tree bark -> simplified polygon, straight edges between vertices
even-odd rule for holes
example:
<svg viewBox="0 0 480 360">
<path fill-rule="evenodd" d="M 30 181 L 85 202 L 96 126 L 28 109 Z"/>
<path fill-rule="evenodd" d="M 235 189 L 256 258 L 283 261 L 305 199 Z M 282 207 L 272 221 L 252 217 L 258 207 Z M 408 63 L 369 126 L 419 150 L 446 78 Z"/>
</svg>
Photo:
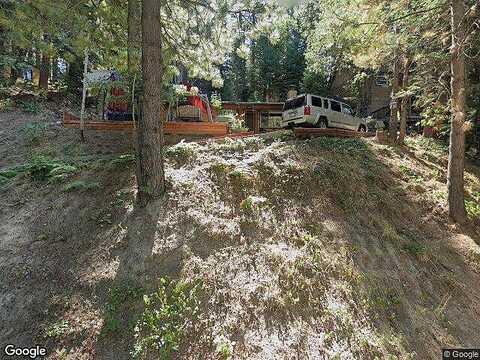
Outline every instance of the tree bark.
<svg viewBox="0 0 480 360">
<path fill-rule="evenodd" d="M 142 13 L 142 60 L 143 82 L 143 111 L 138 123 L 137 136 L 137 155 L 136 159 L 137 171 L 138 200 L 140 205 L 145 205 L 153 199 L 162 195 L 165 191 L 163 152 L 163 126 L 160 120 L 161 106 L 161 88 L 163 71 L 162 58 L 160 11 L 161 7 L 159 0 L 143 0 Z"/>
<path fill-rule="evenodd" d="M 139 55 L 140 51 L 141 37 L 141 33 L 140 22 L 141 24 L 140 4 L 139 0 L 128 0 L 128 28 L 127 51 L 127 60 L 128 72 L 130 76 L 135 73 L 140 60 Z"/>
<path fill-rule="evenodd" d="M 464 201 L 464 172 L 465 150 L 465 135 L 464 131 L 465 113 L 465 57 L 463 51 L 465 36 L 465 24 L 463 20 L 465 11 L 464 0 L 451 0 L 451 21 L 452 35 L 451 58 L 451 96 L 452 116 L 450 136 L 448 171 L 447 178 L 449 215 L 452 220 L 458 223 L 462 223 L 466 221 L 466 213 Z"/>
<path fill-rule="evenodd" d="M 46 53 L 42 51 L 40 67 L 39 80 L 39 88 L 47 90 L 48 89 L 48 85 L 50 69 L 50 59 Z"/>
<path fill-rule="evenodd" d="M 389 133 L 389 137 L 391 142 L 395 142 L 397 140 L 398 116 L 398 102 L 396 96 L 398 92 L 399 84 L 399 71 L 397 50 L 395 50 L 394 53 L 393 74 L 391 95 L 390 110 Z"/>
<path fill-rule="evenodd" d="M 409 96 L 404 95 L 401 100 L 400 113 L 401 114 L 400 119 L 400 129 L 398 137 L 398 144 L 403 145 L 406 134 L 407 120 L 409 112 L 410 98 Z M 411 60 L 407 57 L 404 62 L 404 65 L 402 81 L 402 91 L 406 92 L 409 84 L 409 73 L 411 62 Z"/>
</svg>

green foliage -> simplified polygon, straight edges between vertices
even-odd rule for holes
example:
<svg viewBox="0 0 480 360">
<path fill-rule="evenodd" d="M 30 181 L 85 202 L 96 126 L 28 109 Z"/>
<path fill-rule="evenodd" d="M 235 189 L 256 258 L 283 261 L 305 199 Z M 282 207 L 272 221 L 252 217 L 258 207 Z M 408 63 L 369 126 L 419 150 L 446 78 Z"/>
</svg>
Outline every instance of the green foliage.
<svg viewBox="0 0 480 360">
<path fill-rule="evenodd" d="M 387 223 L 386 223 L 383 228 L 383 232 L 382 237 L 386 240 L 394 242 L 398 242 L 402 240 L 401 236 L 398 234 L 396 230 L 391 224 Z"/>
<path fill-rule="evenodd" d="M 100 187 L 100 183 L 98 182 L 89 182 L 82 180 L 77 180 L 72 182 L 71 182 L 65 186 L 64 185 L 63 191 L 68 192 L 70 192 L 80 190 L 90 190 L 99 189 Z"/>
<path fill-rule="evenodd" d="M 0 99 L 0 111 L 9 111 L 13 110 L 14 106 L 14 103 L 10 98 Z"/>
<path fill-rule="evenodd" d="M 40 112 L 41 108 L 38 102 L 36 101 L 21 101 L 23 102 L 19 102 L 17 105 L 22 111 L 27 113 L 36 114 Z"/>
<path fill-rule="evenodd" d="M 219 342 L 216 347 L 216 353 L 220 355 L 222 359 L 229 359 L 233 354 L 233 346 L 231 342 L 225 339 L 221 339 L 223 340 Z"/>
<path fill-rule="evenodd" d="M 28 162 L 26 164 L 23 169 L 32 179 L 37 181 L 41 181 L 49 179 L 52 181 L 59 181 L 64 179 L 77 171 L 76 167 L 65 163 L 59 160 L 52 159 L 48 157 L 42 156 L 35 156 Z"/>
<path fill-rule="evenodd" d="M 414 182 L 421 183 L 422 183 L 425 181 L 423 177 L 407 166 L 403 164 L 402 163 L 399 167 L 400 172 L 404 175 L 410 180 Z"/>
<path fill-rule="evenodd" d="M 212 94 L 211 100 L 210 103 L 213 109 L 217 111 L 217 112 L 221 111 L 222 107 L 222 101 L 220 96 L 219 95 L 215 93 L 216 94 Z"/>
<path fill-rule="evenodd" d="M 195 157 L 196 149 L 196 144 L 190 143 L 181 142 L 177 144 L 170 147 L 165 150 L 166 157 L 178 162 L 176 163 L 182 165 L 190 161 Z"/>
<path fill-rule="evenodd" d="M 419 257 L 423 256 L 426 252 L 426 247 L 425 245 L 418 242 L 413 241 L 403 245 L 403 249 L 413 256 Z"/>
<path fill-rule="evenodd" d="M 211 173 L 219 178 L 221 178 L 231 171 L 232 167 L 231 165 L 221 162 L 216 162 L 212 164 L 209 169 Z"/>
<path fill-rule="evenodd" d="M 138 322 L 135 331 L 135 346 L 132 355 L 136 358 L 144 358 L 171 359 L 181 343 L 183 337 L 192 327 L 200 312 L 199 307 L 200 305 L 199 294 L 202 288 L 202 282 L 193 282 L 175 281 L 163 276 L 160 280 L 159 288 L 155 293 L 148 295 L 144 295 L 144 304 L 145 308 L 141 318 Z"/>
<path fill-rule="evenodd" d="M 0 171 L 0 177 L 3 177 L 9 179 L 13 178 L 19 174 L 20 173 L 21 173 L 20 169 L 16 168 L 9 168 L 11 169 L 1 170 Z"/>
<path fill-rule="evenodd" d="M 123 315 L 121 310 L 131 311 L 135 303 L 140 300 L 143 293 L 143 289 L 138 287 L 126 286 L 117 286 L 109 289 L 104 315 L 105 319 L 104 326 L 101 332 L 105 335 L 110 335 L 117 333 L 123 329 L 122 322 Z"/>
<path fill-rule="evenodd" d="M 46 330 L 45 337 L 50 338 L 59 338 L 66 334 L 70 331 L 70 323 L 66 320 L 62 320 L 53 324 Z"/>
<path fill-rule="evenodd" d="M 224 65 L 225 86 L 222 90 L 222 98 L 231 100 L 244 101 L 264 101 L 267 95 L 276 99 L 282 100 L 286 98 L 289 87 L 293 86 L 298 89 L 302 88 L 303 75 L 305 67 L 304 55 L 306 44 L 304 38 L 299 31 L 292 15 L 287 15 L 287 21 L 280 20 L 276 29 L 271 32 L 265 31 L 259 31 L 257 36 L 251 40 L 247 53 L 242 55 L 240 50 L 245 46 L 245 40 L 242 34 L 236 39 L 231 57 Z M 244 23 L 244 27 L 251 28 L 254 24 Z M 259 9 L 260 13 L 264 13 L 265 9 Z"/>
<path fill-rule="evenodd" d="M 25 142 L 31 145 L 36 144 L 38 144 L 40 141 L 44 136 L 46 131 L 47 131 L 48 126 L 47 124 L 39 123 L 27 123 L 22 129 L 23 137 L 24 135 Z"/>
<path fill-rule="evenodd" d="M 312 143 L 317 147 L 322 150 L 332 151 L 338 153 L 354 155 L 355 154 L 364 154 L 368 149 L 367 145 L 362 139 L 348 138 L 324 137 L 319 137 L 312 140 Z"/>
<path fill-rule="evenodd" d="M 230 126 L 230 130 L 233 132 L 244 132 L 249 130 L 246 126 L 243 116 L 237 115 L 238 116 L 234 116 L 232 120 L 229 124 Z"/>
<path fill-rule="evenodd" d="M 119 156 L 110 161 L 110 164 L 114 167 L 122 167 L 131 165 L 135 160 L 135 156 L 132 154 L 123 154 Z"/>
<path fill-rule="evenodd" d="M 480 216 L 480 192 L 474 192 L 471 196 L 470 198 L 465 199 L 465 205 L 467 213 L 471 218 L 479 218 Z"/>
<path fill-rule="evenodd" d="M 370 310 L 377 316 L 382 316 L 379 312 L 387 315 L 391 320 L 395 320 L 395 312 L 398 308 L 401 303 L 399 294 L 394 288 L 375 281 L 374 279 L 366 279 L 366 288 L 364 293 L 365 299 L 365 303 Z"/>
</svg>

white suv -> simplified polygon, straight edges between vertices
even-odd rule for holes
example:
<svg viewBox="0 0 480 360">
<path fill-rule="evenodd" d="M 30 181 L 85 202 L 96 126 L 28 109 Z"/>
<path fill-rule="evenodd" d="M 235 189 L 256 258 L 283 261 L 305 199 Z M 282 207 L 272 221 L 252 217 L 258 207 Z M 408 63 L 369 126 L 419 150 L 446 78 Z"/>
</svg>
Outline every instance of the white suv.
<svg viewBox="0 0 480 360">
<path fill-rule="evenodd" d="M 286 127 L 293 126 L 297 124 L 308 124 L 322 128 L 331 127 L 340 128 L 357 131 L 367 131 L 367 123 L 366 119 L 356 118 L 353 114 L 352 108 L 348 105 L 337 100 L 332 99 L 309 94 L 305 94 L 288 100 L 284 103 L 282 118 L 282 127 Z"/>
</svg>

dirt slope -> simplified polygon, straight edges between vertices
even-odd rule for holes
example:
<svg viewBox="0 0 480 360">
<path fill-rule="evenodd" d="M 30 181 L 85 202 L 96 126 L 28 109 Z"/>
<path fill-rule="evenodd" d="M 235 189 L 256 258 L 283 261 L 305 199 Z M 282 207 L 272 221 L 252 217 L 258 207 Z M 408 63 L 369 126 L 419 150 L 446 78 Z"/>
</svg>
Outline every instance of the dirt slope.
<svg viewBox="0 0 480 360">
<path fill-rule="evenodd" d="M 167 151 L 168 195 L 145 209 L 137 209 L 134 202 L 134 171 L 129 134 L 87 133 L 87 144 L 78 144 L 76 132 L 57 127 L 53 112 L 34 116 L 11 112 L 0 114 L 0 171 L 15 169 L 17 175 L 2 181 L 0 220 L 0 344 L 46 344 L 51 359 L 129 359 L 135 349 L 146 358 L 154 358 L 155 351 L 138 346 L 149 330 L 139 321 L 144 307 L 142 296 L 168 287 L 170 279 L 159 283 L 158 278 L 173 279 L 172 284 L 183 284 L 193 295 L 184 300 L 182 287 L 166 300 L 175 302 L 166 315 L 175 326 L 168 330 L 176 347 L 166 359 L 437 359 L 443 346 L 471 347 L 480 345 L 480 253 L 477 220 L 462 229 L 447 224 L 445 209 L 445 149 L 435 142 L 412 138 L 406 148 L 398 149 L 361 140 L 317 139 L 299 142 L 284 134 L 264 139 L 254 138 L 204 145 L 179 143 Z M 480 185 L 477 166 L 469 165 L 467 177 L 470 214 L 476 215 Z M 42 164 L 57 161 L 63 172 L 60 177 L 50 174 L 42 180 L 34 180 L 40 155 Z M 194 302 L 193 310 L 178 299 Z M 190 289 L 200 283 L 198 293 Z"/>
</svg>

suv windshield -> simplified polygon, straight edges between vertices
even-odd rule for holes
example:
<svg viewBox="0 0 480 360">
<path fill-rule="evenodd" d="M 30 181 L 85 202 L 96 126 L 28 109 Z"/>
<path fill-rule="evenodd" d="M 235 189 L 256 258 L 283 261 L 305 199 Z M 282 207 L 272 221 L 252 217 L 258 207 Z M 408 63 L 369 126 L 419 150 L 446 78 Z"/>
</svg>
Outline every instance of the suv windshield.
<svg viewBox="0 0 480 360">
<path fill-rule="evenodd" d="M 297 108 L 306 105 L 306 98 L 305 96 L 301 96 L 293 99 L 287 100 L 284 105 L 283 110 L 284 111 Z"/>
</svg>

